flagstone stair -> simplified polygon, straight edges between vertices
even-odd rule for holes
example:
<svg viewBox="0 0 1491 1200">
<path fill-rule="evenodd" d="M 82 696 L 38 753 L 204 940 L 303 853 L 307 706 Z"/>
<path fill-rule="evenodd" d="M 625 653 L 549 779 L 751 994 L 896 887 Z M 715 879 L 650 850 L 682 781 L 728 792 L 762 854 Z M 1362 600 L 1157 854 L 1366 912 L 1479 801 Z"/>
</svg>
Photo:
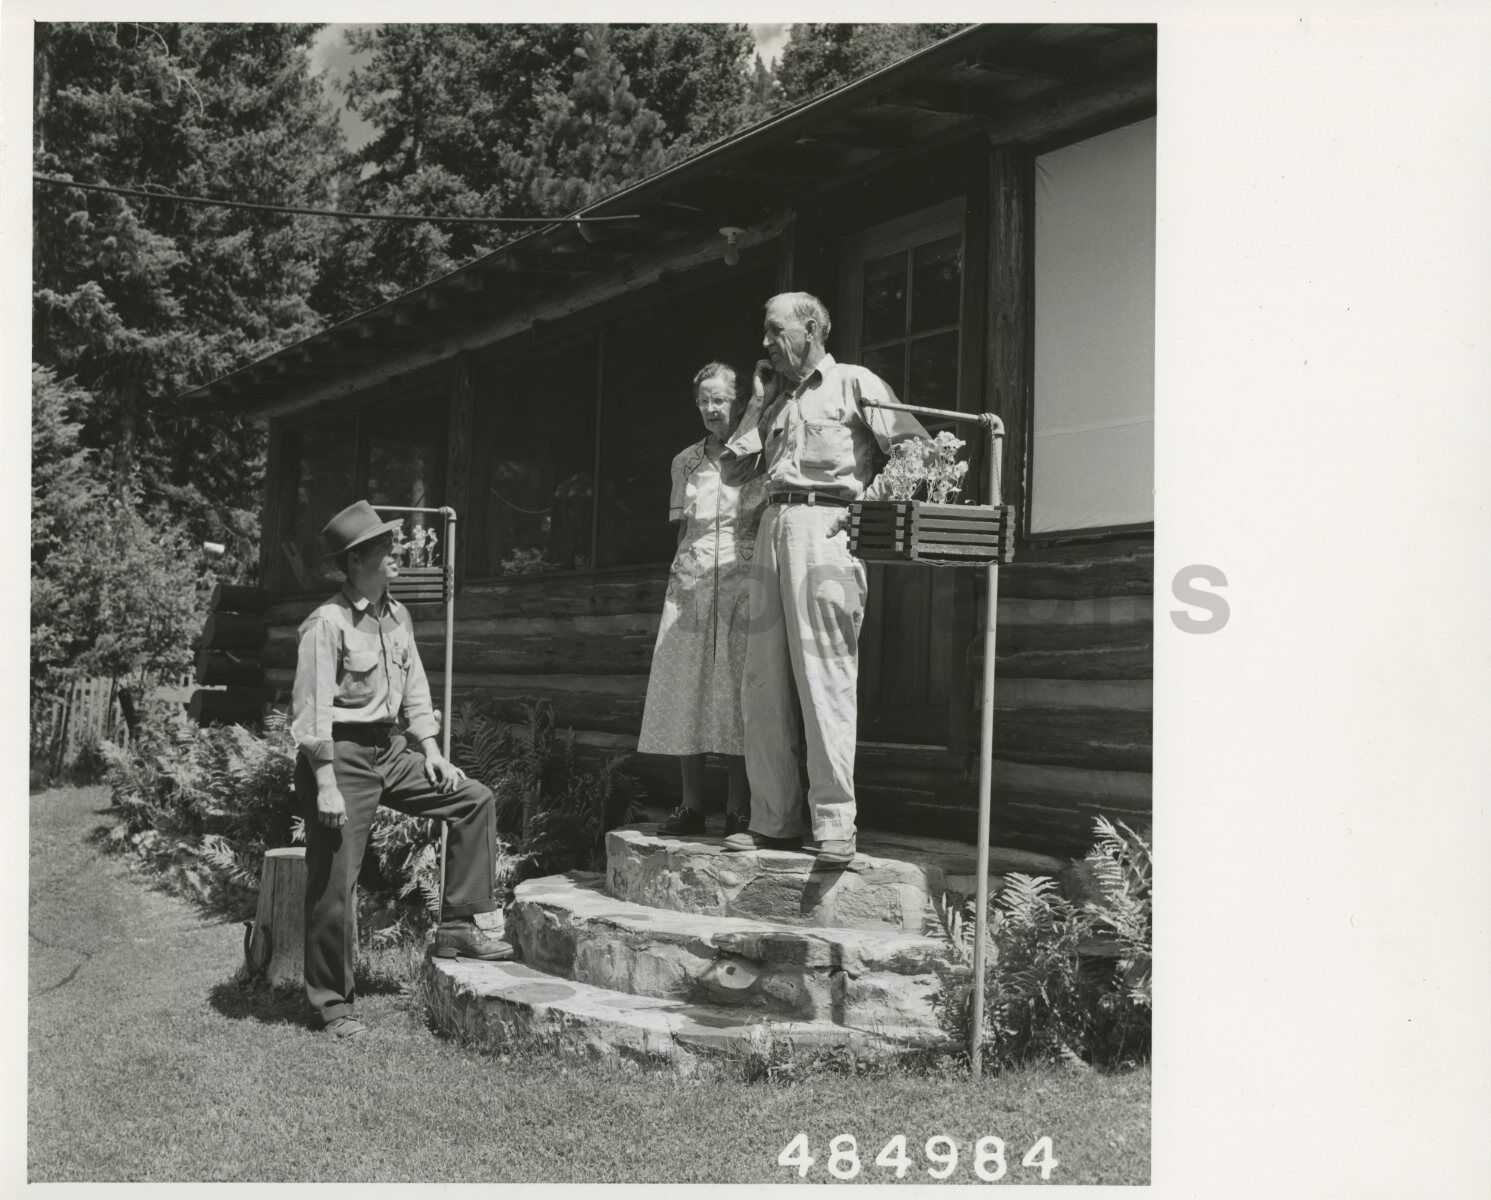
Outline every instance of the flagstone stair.
<svg viewBox="0 0 1491 1200">
<path fill-rule="evenodd" d="M 606 873 L 577 872 L 527 881 L 517 887 L 506 925 L 519 961 L 502 963 L 427 958 L 425 966 L 432 1017 L 439 1026 L 483 1031 L 498 1040 L 522 1035 L 593 1053 L 666 1061 L 688 1071 L 704 1060 L 759 1054 L 780 1060 L 840 1048 L 865 1057 L 947 1046 L 933 1006 L 952 958 L 943 939 L 929 935 L 936 897 L 972 892 L 973 847 L 930 839 L 861 834 L 861 851 L 847 868 L 821 867 L 810 853 L 773 850 L 725 853 L 721 836 L 673 837 L 647 825 L 608 833 Z M 1060 861 L 1000 850 L 991 856 L 991 872 L 1056 873 Z"/>
</svg>

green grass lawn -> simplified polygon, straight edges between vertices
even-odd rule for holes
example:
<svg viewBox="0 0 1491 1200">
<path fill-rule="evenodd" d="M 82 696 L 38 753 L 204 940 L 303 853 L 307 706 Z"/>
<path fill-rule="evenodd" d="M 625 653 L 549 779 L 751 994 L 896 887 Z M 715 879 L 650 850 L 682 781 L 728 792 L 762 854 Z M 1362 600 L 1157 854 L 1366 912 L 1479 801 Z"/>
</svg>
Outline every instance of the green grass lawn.
<svg viewBox="0 0 1491 1200">
<path fill-rule="evenodd" d="M 1036 1138 L 1049 1135 L 1057 1162 L 1052 1184 L 1149 1182 L 1149 1072 L 1080 1075 L 1041 1069 L 990 1077 L 974 1087 L 960 1073 L 867 1077 L 821 1074 L 790 1084 L 690 1078 L 630 1066 L 475 1053 L 431 1032 L 416 1004 L 389 984 L 358 1002 L 373 1035 L 353 1044 L 337 1044 L 306 1027 L 299 997 L 272 997 L 231 983 L 242 956 L 242 926 L 217 920 L 158 890 L 94 847 L 89 832 L 112 822 L 104 789 L 61 789 L 31 795 L 29 1179 L 43 1181 L 797 1182 L 798 1174 L 777 1164 L 778 1154 L 797 1133 L 806 1133 L 815 1160 L 805 1182 L 828 1183 L 829 1140 L 846 1133 L 857 1139 L 861 1182 L 895 1182 L 894 1172 L 873 1162 L 891 1136 L 904 1133 L 910 1166 L 903 1181 L 929 1183 L 924 1145 L 937 1134 L 956 1141 L 960 1158 L 948 1182 L 975 1183 L 973 1145 L 990 1134 L 1006 1143 L 1007 1183 L 1040 1182 L 1040 1173 L 1019 1161 Z"/>
</svg>

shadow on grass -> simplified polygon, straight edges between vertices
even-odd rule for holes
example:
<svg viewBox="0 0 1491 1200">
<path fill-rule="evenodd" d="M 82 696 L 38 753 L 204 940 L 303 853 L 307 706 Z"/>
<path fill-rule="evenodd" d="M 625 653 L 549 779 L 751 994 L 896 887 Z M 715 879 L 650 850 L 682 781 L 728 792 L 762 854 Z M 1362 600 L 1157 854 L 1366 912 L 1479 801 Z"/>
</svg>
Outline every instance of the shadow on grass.
<svg viewBox="0 0 1491 1200">
<path fill-rule="evenodd" d="M 209 1002 L 216 1011 L 228 1018 L 238 1020 L 252 1019 L 268 1025 L 287 1025 L 309 1029 L 315 1027 L 302 989 L 290 986 L 273 988 L 262 983 L 246 982 L 235 979 L 214 986 L 209 993 Z"/>
</svg>

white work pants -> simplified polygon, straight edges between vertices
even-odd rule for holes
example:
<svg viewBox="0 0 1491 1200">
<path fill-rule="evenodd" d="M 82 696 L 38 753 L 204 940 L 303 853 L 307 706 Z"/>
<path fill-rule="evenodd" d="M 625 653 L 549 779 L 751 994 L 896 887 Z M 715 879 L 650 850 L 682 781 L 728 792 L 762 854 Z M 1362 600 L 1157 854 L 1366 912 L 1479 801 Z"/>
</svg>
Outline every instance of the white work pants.
<svg viewBox="0 0 1491 1200">
<path fill-rule="evenodd" d="M 824 537 L 825 527 L 844 510 L 833 506 L 769 505 L 761 517 L 750 584 L 751 605 L 742 697 L 746 764 L 752 795 L 750 829 L 767 837 L 798 837 L 803 832 L 802 743 L 806 739 L 807 799 L 813 837 L 823 840 L 847 838 L 855 831 L 854 767 L 857 730 L 857 650 L 867 591 L 865 565 L 849 553 L 847 533 Z"/>
</svg>

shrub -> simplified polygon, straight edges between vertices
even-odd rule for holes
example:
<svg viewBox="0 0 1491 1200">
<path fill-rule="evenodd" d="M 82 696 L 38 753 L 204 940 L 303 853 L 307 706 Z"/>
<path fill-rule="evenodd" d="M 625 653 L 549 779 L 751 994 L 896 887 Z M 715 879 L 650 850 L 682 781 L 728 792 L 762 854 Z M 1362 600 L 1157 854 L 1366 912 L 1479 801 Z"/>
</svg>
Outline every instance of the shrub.
<svg viewBox="0 0 1491 1200">
<path fill-rule="evenodd" d="M 515 836 L 517 843 L 510 881 L 574 869 L 601 869 L 605 862 L 605 832 L 642 816 L 643 788 L 624 768 L 629 754 L 614 755 L 594 770 L 581 770 L 576 759 L 573 730 L 559 737 L 551 704 L 546 700 L 521 702 L 526 721 L 521 726 L 501 721 L 489 707 L 473 701 L 462 702 L 452 727 L 452 756 L 470 773 L 486 782 L 496 795 L 500 828 Z"/>
<path fill-rule="evenodd" d="M 1093 899 L 1075 900 L 1063 894 L 1053 879 L 1011 873 L 1002 891 L 991 901 L 986 929 L 983 1048 L 991 1065 L 1005 1066 L 1032 1060 L 1107 1065 L 1148 1057 L 1152 1002 L 1152 854 L 1144 836 L 1100 817 L 1095 822 L 1096 843 L 1082 863 L 1096 893 Z M 966 1044 L 971 1030 L 974 904 L 958 908 L 944 902 L 937 907 L 939 933 L 953 949 L 957 965 L 945 973 L 939 1012 L 945 1029 Z"/>
<path fill-rule="evenodd" d="M 141 723 L 133 745 L 126 750 L 106 744 L 102 750 L 109 763 L 106 778 L 122 820 L 109 837 L 110 848 L 130 852 L 179 891 L 215 909 L 246 916 L 252 911 L 264 850 L 289 843 L 295 819 L 292 785 L 294 748 L 285 717 L 273 715 L 266 720 L 262 736 L 235 725 L 194 726 L 177 707 L 154 709 Z"/>
<path fill-rule="evenodd" d="M 270 713 L 259 733 L 236 725 L 195 726 L 173 705 L 150 713 L 130 750 L 104 745 L 108 783 L 122 820 L 107 839 L 110 848 L 131 853 L 180 892 L 212 908 L 240 917 L 253 915 L 264 851 L 304 840 L 304 824 L 293 793 L 295 747 L 286 715 Z M 640 787 L 621 769 L 625 756 L 616 756 L 594 771 L 581 771 L 574 762 L 573 735 L 557 739 L 551 705 L 525 702 L 526 726 L 513 727 L 473 704 L 464 702 L 452 727 L 452 758 L 496 794 L 499 815 L 498 882 L 505 887 L 532 875 L 594 867 L 603 850 L 605 830 L 639 815 Z M 359 929 L 372 941 L 390 943 L 420 933 L 439 912 L 439 824 L 379 806 L 375 816 L 360 879 Z"/>
</svg>

